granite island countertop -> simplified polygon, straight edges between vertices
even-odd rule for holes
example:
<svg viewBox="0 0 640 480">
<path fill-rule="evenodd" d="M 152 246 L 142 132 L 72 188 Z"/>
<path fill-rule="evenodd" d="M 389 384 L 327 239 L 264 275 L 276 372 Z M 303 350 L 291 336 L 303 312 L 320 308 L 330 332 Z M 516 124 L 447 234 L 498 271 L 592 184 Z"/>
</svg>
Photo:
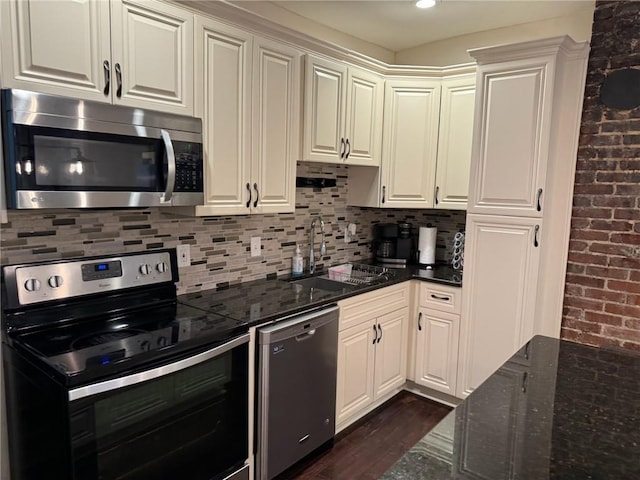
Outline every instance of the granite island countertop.
<svg viewBox="0 0 640 480">
<path fill-rule="evenodd" d="M 411 449 L 383 476 L 381 480 L 517 479 L 536 480 L 631 480 L 640 478 L 640 355 L 633 352 L 597 348 L 537 335 L 512 357 Z"/>
<path fill-rule="evenodd" d="M 414 279 L 454 286 L 462 286 L 462 272 L 454 270 L 448 265 L 438 265 L 429 270 L 413 266 L 391 269 L 394 275 L 392 279 L 381 284 L 366 286 L 353 286 L 345 284 L 343 290 L 333 291 L 312 289 L 286 281 L 289 277 L 258 280 L 239 284 L 219 289 L 204 290 L 200 292 L 180 295 L 177 301 L 205 310 L 245 322 L 252 326 L 267 323 L 294 314 L 331 304 L 346 298 Z M 302 276 L 295 278 L 306 278 Z"/>
</svg>

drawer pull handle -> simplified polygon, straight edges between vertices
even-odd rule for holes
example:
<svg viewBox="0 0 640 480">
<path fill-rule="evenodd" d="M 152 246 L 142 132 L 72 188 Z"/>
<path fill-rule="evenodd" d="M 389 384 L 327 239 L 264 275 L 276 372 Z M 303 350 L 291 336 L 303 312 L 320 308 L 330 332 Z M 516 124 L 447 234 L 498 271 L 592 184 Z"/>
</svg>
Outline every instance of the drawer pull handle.
<svg viewBox="0 0 640 480">
<path fill-rule="evenodd" d="M 418 330 L 421 331 L 422 329 L 421 321 L 422 319 L 422 312 L 419 312 L 418 321 Z"/>
<path fill-rule="evenodd" d="M 308 434 L 299 439 L 299 444 L 300 444 L 307 440 L 310 436 L 310 434 Z"/>
<path fill-rule="evenodd" d="M 386 203 L 385 202 L 386 186 L 383 186 L 382 189 L 382 204 Z"/>
<path fill-rule="evenodd" d="M 446 296 L 440 296 L 435 294 L 431 294 L 431 298 L 438 300 L 445 301 L 450 301 L 451 299 L 450 297 Z"/>
<path fill-rule="evenodd" d="M 379 333 L 379 337 L 378 338 L 377 343 L 381 343 L 380 342 L 382 338 L 382 329 L 380 325 L 378 324 Z"/>
<path fill-rule="evenodd" d="M 372 342 L 375 346 L 377 338 L 378 334 L 377 332 L 376 325 L 373 325 L 374 335 L 375 336 L 373 342 Z"/>
<path fill-rule="evenodd" d="M 536 225 L 534 231 L 534 244 L 533 242 L 534 247 L 538 247 L 539 245 L 538 237 L 539 233 L 540 227 L 539 225 Z"/>
<path fill-rule="evenodd" d="M 438 198 L 439 190 L 439 186 L 436 186 L 435 191 L 434 201 L 435 199 L 435 205 L 438 205 L 439 203 Z"/>
</svg>

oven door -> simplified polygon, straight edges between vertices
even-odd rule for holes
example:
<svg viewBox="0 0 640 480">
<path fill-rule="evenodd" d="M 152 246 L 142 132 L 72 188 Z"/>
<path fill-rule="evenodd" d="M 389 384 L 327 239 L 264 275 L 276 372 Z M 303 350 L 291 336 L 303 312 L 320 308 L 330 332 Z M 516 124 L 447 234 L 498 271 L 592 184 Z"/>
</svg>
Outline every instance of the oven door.
<svg viewBox="0 0 640 480">
<path fill-rule="evenodd" d="M 117 479 L 188 478 L 193 480 L 222 478 L 241 467 L 248 457 L 248 334 L 244 334 L 224 344 L 187 358 L 150 370 L 70 390 L 70 433 L 73 473 L 74 479 Z"/>
<path fill-rule="evenodd" d="M 176 136 L 190 137 L 187 133 L 141 127 L 143 135 L 109 133 L 75 130 L 43 126 L 13 124 L 10 128 L 13 134 L 7 138 L 6 168 L 10 208 L 81 208 L 155 206 L 203 202 L 202 145 L 196 142 L 177 140 Z"/>
</svg>

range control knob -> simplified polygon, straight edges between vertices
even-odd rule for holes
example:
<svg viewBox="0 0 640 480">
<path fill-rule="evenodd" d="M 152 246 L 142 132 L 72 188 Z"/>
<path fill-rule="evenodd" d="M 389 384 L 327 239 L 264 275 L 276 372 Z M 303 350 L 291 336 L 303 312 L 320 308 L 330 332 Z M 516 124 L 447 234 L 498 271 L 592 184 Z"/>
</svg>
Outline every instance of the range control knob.
<svg viewBox="0 0 640 480">
<path fill-rule="evenodd" d="M 40 281 L 34 278 L 30 278 L 25 281 L 24 285 L 25 289 L 29 292 L 34 292 L 39 290 L 41 286 L 41 285 Z"/>
<path fill-rule="evenodd" d="M 156 268 L 159 273 L 165 273 L 167 269 L 167 266 L 165 262 L 161 262 L 156 265 Z"/>
<path fill-rule="evenodd" d="M 143 275 L 147 275 L 150 273 L 151 269 L 149 265 L 147 264 L 142 264 L 139 268 L 140 273 Z"/>
<path fill-rule="evenodd" d="M 151 345 L 149 341 L 147 340 L 143 340 L 140 344 L 141 351 L 145 352 L 150 351 L 151 347 Z"/>
<path fill-rule="evenodd" d="M 166 337 L 162 336 L 159 336 L 157 340 L 157 345 L 160 349 L 161 348 L 166 346 L 168 342 Z"/>
<path fill-rule="evenodd" d="M 58 275 L 54 275 L 50 277 L 49 276 L 48 283 L 51 288 L 56 288 L 60 287 L 63 283 L 63 278 Z"/>
</svg>

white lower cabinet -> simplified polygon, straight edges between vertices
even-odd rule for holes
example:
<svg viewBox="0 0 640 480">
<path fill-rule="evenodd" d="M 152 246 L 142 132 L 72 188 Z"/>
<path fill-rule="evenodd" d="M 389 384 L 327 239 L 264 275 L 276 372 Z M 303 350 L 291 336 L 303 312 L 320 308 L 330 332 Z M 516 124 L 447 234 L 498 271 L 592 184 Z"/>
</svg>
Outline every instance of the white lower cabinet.
<svg viewBox="0 0 640 480">
<path fill-rule="evenodd" d="M 406 379 L 408 326 L 409 282 L 353 297 L 340 302 L 341 313 L 338 340 L 338 352 L 336 414 L 336 431 L 341 430 L 395 394 L 404 384 Z"/>
<path fill-rule="evenodd" d="M 538 270 L 540 251 L 541 219 L 521 217 L 510 217 L 468 214 L 467 221 L 464 276 L 473 280 L 465 284 L 462 315 L 464 320 L 460 335 L 460 367 L 457 383 L 457 395 L 464 398 L 477 387 L 533 335 L 538 283 Z"/>
<path fill-rule="evenodd" d="M 416 341 L 415 348 L 414 381 L 418 384 L 456 397 L 456 385 L 458 362 L 458 349 L 460 326 L 461 288 L 450 286 L 420 282 L 418 286 L 419 303 L 418 316 L 414 332 Z"/>
</svg>

